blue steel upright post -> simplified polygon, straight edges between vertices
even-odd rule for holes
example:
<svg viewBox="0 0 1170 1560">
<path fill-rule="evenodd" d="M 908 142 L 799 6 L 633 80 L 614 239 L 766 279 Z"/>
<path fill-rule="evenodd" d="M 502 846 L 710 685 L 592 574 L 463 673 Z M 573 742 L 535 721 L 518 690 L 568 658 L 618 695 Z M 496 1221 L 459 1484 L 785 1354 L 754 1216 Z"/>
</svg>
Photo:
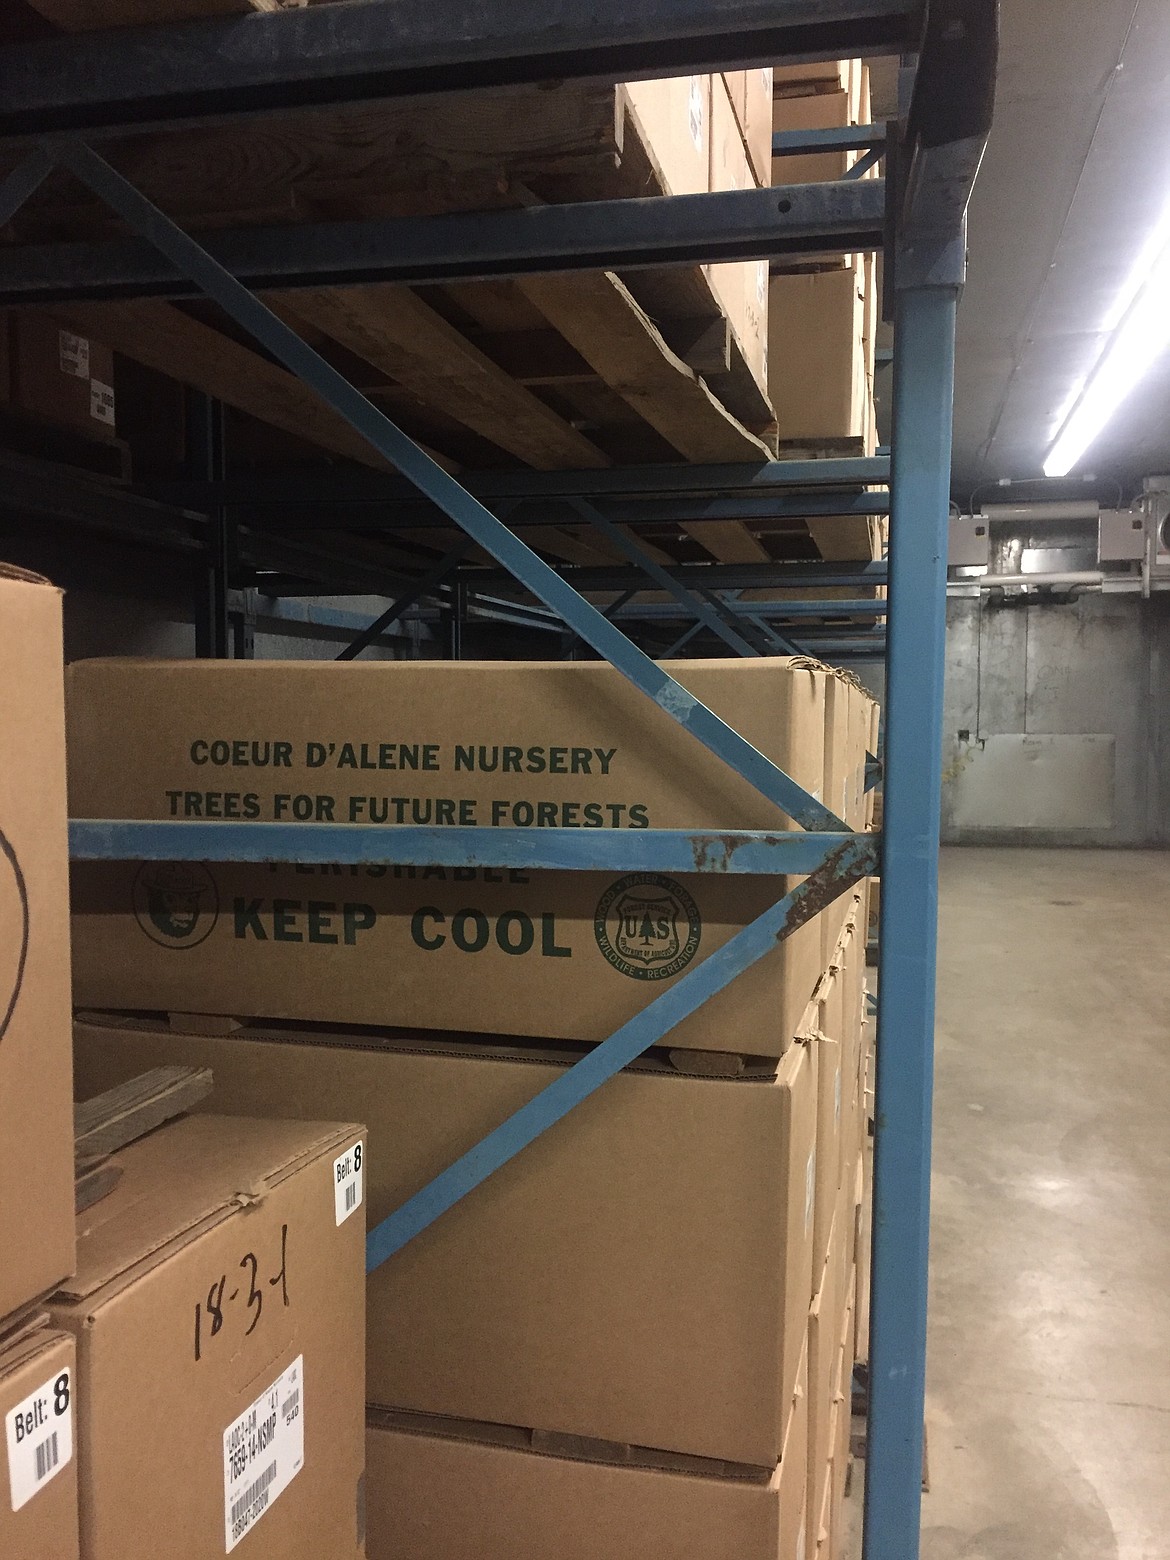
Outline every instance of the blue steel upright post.
<svg viewBox="0 0 1170 1560">
<path fill-rule="evenodd" d="M 965 232 L 899 255 L 895 334 L 894 426 L 890 533 L 882 889 L 875 1138 L 869 1424 L 866 1477 L 865 1560 L 915 1560 L 919 1553 L 926 1352 L 931 1140 L 947 550 L 957 301 L 963 280 Z"/>
</svg>

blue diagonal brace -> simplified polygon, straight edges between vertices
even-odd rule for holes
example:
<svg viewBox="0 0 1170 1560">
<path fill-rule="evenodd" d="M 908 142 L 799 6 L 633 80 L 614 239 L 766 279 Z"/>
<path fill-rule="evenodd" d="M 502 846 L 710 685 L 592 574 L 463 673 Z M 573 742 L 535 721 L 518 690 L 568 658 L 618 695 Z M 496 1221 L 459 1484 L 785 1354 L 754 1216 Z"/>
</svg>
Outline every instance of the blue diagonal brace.
<svg viewBox="0 0 1170 1560">
<path fill-rule="evenodd" d="M 754 656 L 759 653 L 699 594 L 693 595 L 634 540 L 631 536 L 609 520 L 600 510 L 583 499 L 571 498 L 568 503 L 612 544 L 618 548 L 651 579 L 689 612 L 694 612 L 700 621 L 741 656 Z"/>
<path fill-rule="evenodd" d="M 374 1270 L 568 1113 L 710 999 L 874 867 L 875 842 L 857 837 L 834 849 L 814 873 L 712 955 L 676 980 L 664 993 L 544 1089 L 369 1232 L 367 1239 L 367 1273 Z"/>
<path fill-rule="evenodd" d="M 668 714 L 804 829 L 842 833 L 845 824 L 648 657 L 317 353 L 205 251 L 87 145 L 73 140 L 58 143 L 59 161 L 150 242 L 294 374 L 303 380 L 377 451 L 582 638 Z"/>
<path fill-rule="evenodd" d="M 56 159 L 44 148 L 38 147 L 18 164 L 0 183 L 0 227 L 8 223 L 56 166 Z"/>
</svg>

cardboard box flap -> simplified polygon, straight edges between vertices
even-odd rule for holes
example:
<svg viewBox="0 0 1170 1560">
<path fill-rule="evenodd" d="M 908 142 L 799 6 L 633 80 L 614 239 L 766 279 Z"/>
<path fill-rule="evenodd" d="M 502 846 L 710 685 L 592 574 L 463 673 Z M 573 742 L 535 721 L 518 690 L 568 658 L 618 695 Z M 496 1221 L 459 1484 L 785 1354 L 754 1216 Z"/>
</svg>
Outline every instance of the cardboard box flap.
<svg viewBox="0 0 1170 1560">
<path fill-rule="evenodd" d="M 28 1360 L 38 1357 L 52 1344 L 61 1339 L 63 1335 L 49 1326 L 50 1319 L 47 1313 L 38 1310 L 25 1323 L 0 1340 L 0 1390 L 5 1381 L 20 1371 Z"/>
<path fill-rule="evenodd" d="M 19 566 L 0 561 L 0 581 L 51 587 L 51 582 L 43 576 Z"/>
<path fill-rule="evenodd" d="M 110 1194 L 78 1217 L 78 1273 L 58 1290 L 60 1298 L 78 1301 L 86 1299 L 171 1242 L 200 1233 L 210 1220 L 257 1201 L 302 1165 L 335 1145 L 352 1142 L 364 1129 L 340 1124 L 206 1116 L 195 1116 L 172 1123 L 111 1156 L 123 1175 Z"/>
</svg>

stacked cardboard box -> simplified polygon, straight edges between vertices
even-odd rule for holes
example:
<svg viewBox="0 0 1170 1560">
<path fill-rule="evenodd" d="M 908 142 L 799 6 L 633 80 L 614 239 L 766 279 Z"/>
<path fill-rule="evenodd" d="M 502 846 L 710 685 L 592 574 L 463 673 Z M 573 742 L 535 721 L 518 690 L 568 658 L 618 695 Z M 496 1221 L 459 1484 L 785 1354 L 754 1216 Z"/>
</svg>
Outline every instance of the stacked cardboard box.
<svg viewBox="0 0 1170 1560">
<path fill-rule="evenodd" d="M 878 442 L 873 396 L 879 295 L 876 259 L 873 255 L 845 255 L 803 265 L 772 277 L 769 301 L 769 391 L 776 409 L 781 447 L 848 448 L 850 452 L 872 454 Z M 772 124 L 776 132 L 814 132 L 870 123 L 869 70 L 858 60 L 777 69 L 775 76 Z M 862 155 L 856 151 L 838 151 L 774 158 L 773 184 L 793 184 L 843 179 Z"/>
<path fill-rule="evenodd" d="M 820 1086 L 823 1057 L 856 1078 L 856 1048 L 801 1027 L 811 1001 L 846 1004 L 852 975 L 824 970 L 823 928 L 812 922 L 370 1275 L 367 1322 L 369 1552 L 375 1557 L 521 1556 L 679 1557 L 696 1552 L 738 1560 L 808 1552 L 812 1393 L 809 1313 L 838 1224 L 855 1223 L 843 1189 L 854 1110 L 843 1085 L 839 1113 Z M 95 1010 L 77 1029 L 78 1088 L 93 1093 L 162 1061 L 212 1067 L 216 1109 L 230 1113 L 367 1119 L 370 1131 L 369 1220 L 378 1222 L 775 899 L 778 886 L 725 876 L 312 868 L 91 868 L 76 875 L 78 997 Z M 237 817 L 571 827 L 782 828 L 785 818 L 606 667 L 592 664 L 249 664 L 104 662 L 75 666 L 70 689 L 73 807 L 78 816 Z M 868 708 L 859 688 L 805 661 L 677 662 L 678 679 L 811 790 L 824 792 L 829 697 L 841 699 L 847 759 L 831 782 L 849 816 L 861 818 Z M 818 1173 L 818 1124 L 827 1117 L 826 1173 Z"/>
<path fill-rule="evenodd" d="M 624 88 L 637 129 L 656 164 L 661 187 L 669 194 L 696 194 L 766 186 L 771 180 L 772 69 L 758 69 L 713 75 L 696 75 L 630 84 Z M 714 295 L 726 316 L 742 356 L 761 387 L 768 386 L 768 269 L 766 261 L 743 261 L 704 266 Z"/>
<path fill-rule="evenodd" d="M 118 1176 L 112 1191 L 79 1217 L 78 1271 L 49 1302 L 50 1317 L 76 1364 L 76 1442 L 82 1560 L 155 1560 L 165 1533 L 165 1552 L 177 1560 L 210 1560 L 234 1550 L 258 1525 L 272 1551 L 300 1560 L 362 1556 L 364 1228 L 339 1195 L 338 1167 L 362 1162 L 362 1129 L 312 1122 L 231 1119 L 205 1114 L 178 1120 L 114 1153 L 107 1167 Z"/>
<path fill-rule="evenodd" d="M 5 734 L 5 760 L 0 766 L 0 1415 L 4 1428 L 0 1460 L 0 1553 L 28 1560 L 66 1560 L 77 1554 L 77 1487 L 72 1452 L 72 1342 L 48 1328 L 41 1302 L 75 1267 L 65 769 L 60 595 L 45 580 L 0 565 L 0 728 Z"/>
</svg>

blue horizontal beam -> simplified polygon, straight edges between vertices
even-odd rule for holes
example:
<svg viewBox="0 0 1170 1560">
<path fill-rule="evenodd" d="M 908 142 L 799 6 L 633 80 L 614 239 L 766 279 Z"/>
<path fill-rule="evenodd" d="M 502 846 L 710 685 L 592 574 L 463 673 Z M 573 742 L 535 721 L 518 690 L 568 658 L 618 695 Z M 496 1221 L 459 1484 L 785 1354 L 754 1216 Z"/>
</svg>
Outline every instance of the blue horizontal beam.
<svg viewBox="0 0 1170 1560">
<path fill-rule="evenodd" d="M 367 1272 L 373 1271 L 490 1176 L 653 1045 L 661 1043 L 674 1028 L 794 931 L 875 868 L 873 841 L 857 835 L 836 847 L 821 863 L 816 872 L 709 957 L 672 982 L 661 995 L 480 1141 L 367 1234 Z"/>
<path fill-rule="evenodd" d="M 771 64 L 786 59 L 831 59 L 904 52 L 916 45 L 920 6 L 911 0 L 649 0 L 590 0 L 509 0 L 509 4 L 436 5 L 433 0 L 366 0 L 361 5 L 292 7 L 270 14 L 230 15 L 148 27 L 118 27 L 12 46 L 0 53 L 0 134 L 42 134 L 53 131 L 131 132 L 218 115 L 370 102 L 408 95 L 579 79 L 621 81 Z"/>
<path fill-rule="evenodd" d="M 811 460 L 781 460 L 752 463 L 662 465 L 547 471 L 531 470 L 464 472 L 459 475 L 464 488 L 481 500 L 592 497 L 668 497 L 674 494 L 744 495 L 783 494 L 809 490 L 864 488 L 889 482 L 890 460 L 888 456 L 850 456 Z M 182 482 L 152 486 L 153 496 L 199 508 L 214 503 L 257 506 L 341 502 L 380 505 L 419 502 L 419 488 L 403 478 L 369 471 L 340 470 L 318 473 L 307 471 L 286 477 L 234 477 L 224 483 Z M 881 507 L 875 513 L 888 510 L 888 493 Z"/>
<path fill-rule="evenodd" d="M 864 150 L 884 145 L 887 136 L 884 125 L 832 127 L 816 130 L 775 131 L 772 142 L 773 156 L 781 156 L 849 150 Z"/>
<path fill-rule="evenodd" d="M 623 872 L 649 870 L 683 873 L 728 873 L 740 875 L 799 874 L 812 872 L 832 849 L 852 842 L 874 847 L 873 836 L 797 832 L 646 830 L 633 829 L 442 827 L 308 824 L 232 821 L 74 820 L 69 823 L 70 854 L 75 861 L 191 861 L 265 864 L 427 866 Z"/>
<path fill-rule="evenodd" d="M 723 600 L 723 607 L 734 616 L 749 618 L 764 617 L 771 621 L 787 618 L 885 618 L 888 613 L 888 603 L 884 601 L 791 601 L 777 600 Z M 638 620 L 646 621 L 675 620 L 689 609 L 683 604 L 667 602 L 640 602 L 634 601 L 612 614 L 615 621 Z M 843 631 L 844 625 L 833 625 L 839 633 Z"/>
<path fill-rule="evenodd" d="M 235 229 L 201 234 L 208 253 L 242 283 L 256 290 L 389 283 L 413 285 L 508 278 L 537 272 L 626 271 L 641 268 L 877 250 L 883 243 L 886 188 L 881 180 L 845 181 L 688 195 L 530 206 L 514 210 Z M 149 296 L 176 299 L 199 297 L 200 289 L 149 243 L 138 238 L 12 246 L 0 248 L 0 305 L 11 306 Z"/>
</svg>

